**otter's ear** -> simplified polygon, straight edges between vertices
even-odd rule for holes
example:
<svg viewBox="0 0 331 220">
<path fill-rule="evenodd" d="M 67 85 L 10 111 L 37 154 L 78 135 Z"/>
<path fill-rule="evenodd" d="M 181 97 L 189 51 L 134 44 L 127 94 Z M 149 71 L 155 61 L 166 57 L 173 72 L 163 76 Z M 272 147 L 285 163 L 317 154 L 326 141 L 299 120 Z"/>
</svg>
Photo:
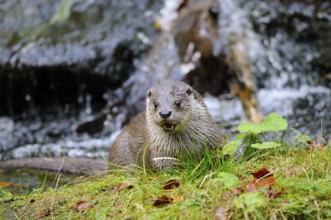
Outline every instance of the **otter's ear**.
<svg viewBox="0 0 331 220">
<path fill-rule="evenodd" d="M 152 93 L 149 89 L 147 92 L 147 97 L 151 97 Z"/>
<path fill-rule="evenodd" d="M 190 95 L 192 94 L 192 89 L 190 88 L 189 87 L 186 91 L 187 94 Z"/>
</svg>

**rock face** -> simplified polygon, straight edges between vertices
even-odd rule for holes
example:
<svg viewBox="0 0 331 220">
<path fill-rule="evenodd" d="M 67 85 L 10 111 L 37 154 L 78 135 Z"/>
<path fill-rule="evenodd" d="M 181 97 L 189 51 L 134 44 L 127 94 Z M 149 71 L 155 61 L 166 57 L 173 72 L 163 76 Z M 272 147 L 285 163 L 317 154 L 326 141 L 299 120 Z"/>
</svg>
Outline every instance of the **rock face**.
<svg viewBox="0 0 331 220">
<path fill-rule="evenodd" d="M 278 75 L 288 75 L 283 84 L 284 86 L 297 87 L 306 84 L 316 84 L 318 80 L 321 84 L 330 86 L 330 81 L 326 75 L 331 71 L 330 62 L 325 62 L 330 56 L 331 48 L 331 30 L 330 32 L 331 20 L 330 14 L 331 8 L 331 3 L 328 1 L 318 1 L 320 0 L 307 1 L 297 0 L 293 1 L 283 0 L 278 2 L 272 1 L 254 2 L 252 1 L 248 2 L 242 1 L 242 6 L 247 11 L 255 32 L 259 34 L 263 48 L 268 57 L 265 64 L 261 59 L 256 66 L 256 70 L 261 74 L 256 74 L 259 85 L 264 87 L 268 87 L 273 85 L 270 79 Z"/>
<path fill-rule="evenodd" d="M 45 102 L 50 103 L 64 103 L 77 102 L 80 93 L 88 93 L 92 95 L 93 100 L 101 100 L 104 93 L 110 88 L 117 88 L 130 75 L 134 68 L 134 62 L 150 47 L 150 43 L 155 35 L 155 30 L 152 23 L 154 13 L 159 10 L 161 3 L 152 0 L 138 1 L 112 1 L 94 0 L 90 1 L 68 0 L 59 1 L 27 0 L 5 0 L 0 2 L 0 84 L 0 102 L 8 104 L 0 106 L 0 114 L 13 114 L 21 111 L 31 103 L 38 105 Z"/>
</svg>

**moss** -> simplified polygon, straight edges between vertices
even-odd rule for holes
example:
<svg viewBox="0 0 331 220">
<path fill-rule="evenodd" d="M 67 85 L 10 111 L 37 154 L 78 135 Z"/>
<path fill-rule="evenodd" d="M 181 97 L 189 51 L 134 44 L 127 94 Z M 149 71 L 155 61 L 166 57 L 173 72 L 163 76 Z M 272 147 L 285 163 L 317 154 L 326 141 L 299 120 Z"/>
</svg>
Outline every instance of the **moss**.
<svg viewBox="0 0 331 220">
<path fill-rule="evenodd" d="M 204 171 L 203 175 L 192 176 L 190 169 L 183 168 L 175 170 L 154 172 L 148 171 L 146 175 L 143 170 L 127 171 L 111 171 L 105 176 L 89 176 L 80 178 L 65 186 L 55 189 L 49 189 L 44 192 L 34 193 L 24 196 L 13 196 L 11 200 L 1 199 L 0 219 L 8 219 L 8 216 L 23 219 L 33 219 L 48 212 L 44 219 L 171 219 L 214 219 L 218 207 L 226 207 L 228 215 L 231 215 L 233 219 L 249 218 L 253 217 L 262 219 L 267 218 L 330 218 L 331 196 L 330 178 L 331 174 L 331 153 L 329 148 L 317 150 L 291 150 L 284 155 L 278 156 L 267 154 L 251 160 L 239 163 L 231 163 L 231 170 L 226 170 L 221 166 Z M 225 188 L 218 174 L 222 171 L 229 171 L 239 178 L 243 186 L 253 179 L 250 173 L 264 167 L 274 169 L 276 182 L 273 188 L 276 192 L 283 188 L 284 192 L 277 198 L 269 198 L 263 195 L 263 206 L 251 209 L 254 211 L 236 207 L 234 201 L 239 198 L 232 191 Z M 179 187 L 171 190 L 164 190 L 163 187 L 169 179 L 176 179 L 180 183 Z M 169 204 L 158 206 L 153 206 L 155 200 L 165 195 L 174 200 Z M 74 208 L 79 201 L 92 203 L 92 207 L 81 212 Z"/>
</svg>

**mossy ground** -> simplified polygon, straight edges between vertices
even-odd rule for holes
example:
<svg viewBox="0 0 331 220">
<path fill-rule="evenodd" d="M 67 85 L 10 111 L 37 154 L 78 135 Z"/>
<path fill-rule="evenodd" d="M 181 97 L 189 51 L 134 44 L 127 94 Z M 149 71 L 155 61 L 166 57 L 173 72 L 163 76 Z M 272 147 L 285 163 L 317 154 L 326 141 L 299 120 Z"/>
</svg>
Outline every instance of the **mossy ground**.
<svg viewBox="0 0 331 220">
<path fill-rule="evenodd" d="M 27 195 L 14 195 L 3 191 L 0 200 L 0 219 L 141 219 L 216 219 L 217 212 L 219 219 L 271 219 L 331 219 L 331 151 L 329 145 L 322 148 L 294 149 L 283 151 L 265 151 L 245 162 L 233 162 L 229 160 L 212 167 L 201 164 L 192 169 L 186 168 L 164 171 L 157 171 L 135 170 L 127 171 L 123 170 L 111 171 L 104 176 L 90 176 L 82 177 L 63 187 L 42 189 Z M 271 198 L 263 194 L 268 189 L 260 189 L 257 193 L 261 203 L 252 201 L 252 207 L 238 206 L 237 202 L 240 197 L 233 190 L 224 188 L 224 182 L 219 177 L 218 173 L 223 172 L 231 173 L 239 177 L 241 186 L 245 186 L 248 182 L 253 180 L 252 173 L 263 167 L 274 170 L 275 184 L 272 188 L 276 191 L 284 191 L 276 198 Z M 179 187 L 169 190 L 162 189 L 171 178 L 179 181 Z M 173 199 L 169 204 L 158 206 L 153 205 L 156 200 L 163 196 Z M 79 202 L 91 204 L 86 208 L 76 209 Z M 223 214 L 221 210 L 226 210 Z"/>
</svg>

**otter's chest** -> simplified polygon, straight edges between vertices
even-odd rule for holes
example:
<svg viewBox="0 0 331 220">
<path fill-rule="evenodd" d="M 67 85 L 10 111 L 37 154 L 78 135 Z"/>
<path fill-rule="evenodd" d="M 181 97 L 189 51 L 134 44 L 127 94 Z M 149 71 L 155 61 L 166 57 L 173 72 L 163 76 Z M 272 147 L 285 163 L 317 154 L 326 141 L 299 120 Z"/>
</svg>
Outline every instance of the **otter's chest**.
<svg viewBox="0 0 331 220">
<path fill-rule="evenodd" d="M 155 154 L 159 156 L 176 157 L 180 154 L 185 153 L 193 153 L 200 152 L 200 149 L 203 148 L 201 141 L 193 136 L 190 135 L 185 133 L 181 133 L 179 134 L 168 134 L 161 136 L 156 137 L 151 140 L 151 149 Z"/>
</svg>

